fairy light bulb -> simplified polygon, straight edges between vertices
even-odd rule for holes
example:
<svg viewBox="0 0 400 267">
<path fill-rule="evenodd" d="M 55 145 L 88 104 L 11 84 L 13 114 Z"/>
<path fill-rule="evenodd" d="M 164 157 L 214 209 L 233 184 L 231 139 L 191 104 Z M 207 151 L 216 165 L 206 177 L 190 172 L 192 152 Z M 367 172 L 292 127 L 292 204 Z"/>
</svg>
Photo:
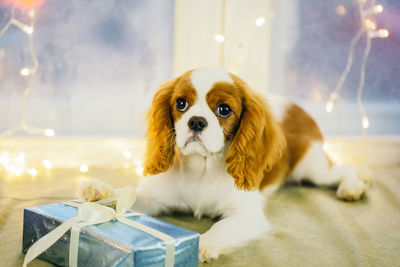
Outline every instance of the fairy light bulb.
<svg viewBox="0 0 400 267">
<path fill-rule="evenodd" d="M 380 38 L 387 38 L 389 35 L 389 31 L 386 29 L 380 29 L 379 31 L 378 29 L 378 34 Z"/>
<path fill-rule="evenodd" d="M 4 166 L 8 164 L 9 162 L 9 157 L 7 153 L 3 153 L 0 157 L 0 164 L 4 165 Z"/>
<path fill-rule="evenodd" d="M 36 10 L 30 10 L 28 14 L 28 15 L 32 20 L 34 18 L 36 14 L 35 11 Z"/>
<path fill-rule="evenodd" d="M 81 164 L 80 167 L 80 172 L 86 173 L 87 171 L 88 173 L 89 168 L 87 164 Z"/>
<path fill-rule="evenodd" d="M 33 177 L 36 177 L 38 173 L 38 172 L 35 168 L 31 168 L 27 170 L 27 173 Z"/>
<path fill-rule="evenodd" d="M 258 18 L 257 18 L 255 22 L 256 26 L 260 27 L 265 24 L 265 20 L 266 21 L 264 17 L 260 17 Z"/>
<path fill-rule="evenodd" d="M 375 14 L 382 13 L 384 9 L 382 5 L 378 4 L 380 5 L 376 5 L 373 7 L 373 11 Z"/>
<path fill-rule="evenodd" d="M 337 5 L 336 12 L 337 14 L 343 16 L 346 14 L 346 10 L 344 6 L 343 5 L 339 5 L 338 7 Z"/>
<path fill-rule="evenodd" d="M 369 128 L 370 124 L 368 119 L 365 115 L 362 119 L 362 125 L 364 129 L 365 129 Z"/>
<path fill-rule="evenodd" d="M 123 151 L 123 156 L 128 160 L 132 158 L 132 152 L 130 150 L 126 149 Z"/>
<path fill-rule="evenodd" d="M 55 131 L 52 129 L 47 128 L 47 129 L 44 130 L 44 135 L 50 137 L 54 137 L 55 135 Z"/>
<path fill-rule="evenodd" d="M 217 35 L 214 35 L 214 40 L 221 43 L 224 42 L 225 39 L 223 35 L 219 34 L 215 34 Z"/>
<path fill-rule="evenodd" d="M 364 23 L 365 27 L 370 30 L 375 30 L 376 28 L 376 26 L 375 22 L 371 21 L 373 20 L 367 19 L 366 19 Z"/>
<path fill-rule="evenodd" d="M 49 160 L 43 160 L 43 162 L 42 162 L 45 168 L 47 169 L 51 169 L 53 167 L 53 163 Z"/>
<path fill-rule="evenodd" d="M 389 35 L 389 31 L 386 29 L 380 29 L 377 31 L 372 31 L 368 32 L 368 36 L 371 38 L 387 38 Z"/>
<path fill-rule="evenodd" d="M 142 176 L 143 175 L 144 167 L 140 165 L 138 167 L 137 165 L 136 172 L 137 174 Z"/>
<path fill-rule="evenodd" d="M 29 35 L 32 35 L 34 30 L 35 29 L 31 26 L 24 26 L 23 29 L 23 31 Z"/>
<path fill-rule="evenodd" d="M 333 109 L 333 105 L 334 105 L 332 100 L 329 100 L 326 105 L 326 112 L 330 113 L 330 111 L 331 113 Z"/>
<path fill-rule="evenodd" d="M 28 76 L 30 74 L 30 70 L 27 68 L 23 68 L 20 70 L 20 74 L 23 76 Z"/>
</svg>

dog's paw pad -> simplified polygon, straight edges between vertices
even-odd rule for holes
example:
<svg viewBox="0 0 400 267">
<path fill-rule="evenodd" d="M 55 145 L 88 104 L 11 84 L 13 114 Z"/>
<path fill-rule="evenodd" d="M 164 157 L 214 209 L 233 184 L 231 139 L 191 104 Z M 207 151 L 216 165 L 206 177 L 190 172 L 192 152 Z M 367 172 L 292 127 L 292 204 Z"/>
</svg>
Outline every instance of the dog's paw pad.
<svg viewBox="0 0 400 267">
<path fill-rule="evenodd" d="M 215 242 L 213 242 L 203 235 L 202 234 L 200 238 L 199 251 L 199 262 L 205 262 L 209 263 L 213 260 L 218 258 L 220 254 L 220 249 L 219 249 L 215 246 Z"/>
<path fill-rule="evenodd" d="M 108 198 L 115 196 L 115 192 L 111 186 L 101 181 L 93 179 L 86 179 L 81 182 L 80 187 L 78 192 L 78 196 L 86 201 L 96 201 Z"/>
<path fill-rule="evenodd" d="M 346 178 L 342 180 L 342 181 L 339 185 L 338 190 L 337 188 L 336 196 L 340 199 L 348 201 L 355 201 L 360 199 L 364 197 L 365 196 L 367 191 L 368 185 L 361 180 L 356 178 Z"/>
<path fill-rule="evenodd" d="M 213 250 L 212 248 L 205 246 L 201 246 L 199 249 L 199 262 L 207 262 L 207 263 L 212 261 L 213 260 L 218 258 L 219 254 L 218 252 Z"/>
</svg>

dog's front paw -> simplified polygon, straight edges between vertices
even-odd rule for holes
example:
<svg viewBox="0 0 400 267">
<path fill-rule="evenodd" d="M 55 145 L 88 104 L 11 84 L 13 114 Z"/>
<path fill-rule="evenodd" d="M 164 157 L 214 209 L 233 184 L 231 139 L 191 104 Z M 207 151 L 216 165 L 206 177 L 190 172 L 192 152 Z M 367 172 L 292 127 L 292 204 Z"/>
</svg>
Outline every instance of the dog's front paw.
<svg viewBox="0 0 400 267">
<path fill-rule="evenodd" d="M 220 249 L 218 248 L 217 247 L 215 242 L 214 242 L 208 237 L 203 234 L 203 235 L 200 236 L 199 251 L 199 262 L 211 262 L 212 260 L 217 259 L 220 254 Z"/>
<path fill-rule="evenodd" d="M 366 194 L 368 188 L 368 184 L 361 180 L 356 178 L 346 178 L 344 179 L 343 179 L 338 188 L 336 194 L 338 198 L 343 200 L 350 201 L 355 201 L 360 199 L 364 197 Z"/>
<path fill-rule="evenodd" d="M 101 181 L 93 179 L 86 179 L 81 182 L 78 194 L 78 196 L 86 201 L 96 201 L 108 198 L 115 196 L 115 192 L 111 186 Z"/>
</svg>

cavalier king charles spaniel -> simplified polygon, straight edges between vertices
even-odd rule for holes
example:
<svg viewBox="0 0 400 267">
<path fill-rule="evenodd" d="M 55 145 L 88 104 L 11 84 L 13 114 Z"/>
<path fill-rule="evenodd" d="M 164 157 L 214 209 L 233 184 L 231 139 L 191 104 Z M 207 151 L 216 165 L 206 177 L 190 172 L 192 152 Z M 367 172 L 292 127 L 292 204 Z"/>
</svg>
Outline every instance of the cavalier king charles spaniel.
<svg viewBox="0 0 400 267">
<path fill-rule="evenodd" d="M 323 137 L 315 121 L 300 107 L 283 99 L 270 96 L 265 99 L 254 91 L 238 76 L 222 68 L 208 67 L 189 71 L 173 80 L 164 83 L 154 97 L 148 116 L 147 145 L 144 161 L 144 175 L 152 175 L 142 180 L 137 192 L 137 200 L 133 208 L 149 215 L 156 215 L 176 212 L 193 213 L 196 218 L 207 216 L 220 219 L 207 232 L 201 235 L 199 247 L 199 261 L 207 262 L 232 249 L 262 235 L 269 230 L 270 226 L 264 214 L 266 196 L 277 189 L 282 184 L 287 181 L 299 182 L 305 180 L 321 186 L 338 186 L 337 197 L 346 200 L 357 200 L 366 194 L 368 182 L 359 178 L 356 171 L 348 166 L 335 166 L 323 152 Z"/>
</svg>

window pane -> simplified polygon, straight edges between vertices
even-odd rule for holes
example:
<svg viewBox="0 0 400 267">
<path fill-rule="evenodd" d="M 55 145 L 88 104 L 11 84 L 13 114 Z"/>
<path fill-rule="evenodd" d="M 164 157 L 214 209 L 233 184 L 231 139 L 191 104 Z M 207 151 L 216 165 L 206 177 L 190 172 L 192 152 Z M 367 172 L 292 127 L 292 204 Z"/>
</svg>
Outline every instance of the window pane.
<svg viewBox="0 0 400 267">
<path fill-rule="evenodd" d="M 325 110 L 325 106 L 339 79 L 346 65 L 350 43 L 353 37 L 361 27 L 358 5 L 358 1 L 343 1 L 339 0 L 325 1 L 312 0 L 308 1 L 281 1 L 275 0 L 274 7 L 276 15 L 273 27 L 271 56 L 272 60 L 271 73 L 270 87 L 273 92 L 282 93 L 292 100 L 301 104 L 306 109 L 312 113 L 322 126 L 324 132 L 330 134 L 361 134 L 362 128 L 359 107 L 356 102 L 360 76 L 361 64 L 367 39 L 364 33 L 355 46 L 352 67 L 340 93 L 340 100 L 329 115 Z M 382 13 L 369 15 L 368 18 L 375 23 L 377 29 L 386 29 L 390 32 L 388 38 L 371 38 L 371 48 L 366 65 L 364 92 L 362 96 L 370 122 L 369 133 L 374 134 L 400 134 L 400 104 L 400 74 L 400 18 L 398 14 L 400 2 L 395 0 L 376 1 L 385 7 Z M 367 0 L 363 7 L 367 10 L 370 5 L 371 1 Z"/>
<path fill-rule="evenodd" d="M 129 1 L 88 0 L 72 1 L 54 0 L 52 1 L 37 1 L 36 20 L 33 35 L 34 44 L 39 64 L 36 80 L 27 101 L 27 122 L 36 126 L 56 129 L 57 135 L 83 135 L 87 134 L 106 135 L 121 135 L 136 134 L 140 135 L 144 134 L 143 120 L 145 111 L 150 104 L 157 86 L 172 74 L 173 29 L 173 0 Z M 9 129 L 20 122 L 22 94 L 29 81 L 29 75 L 23 77 L 21 70 L 32 67 L 33 63 L 30 55 L 28 35 L 13 24 L 0 39 L 0 122 L 0 130 Z M 11 6 L 15 1 L 1 1 L 0 8 L 0 27 L 4 26 L 10 17 Z M 16 7 L 16 17 L 24 23 L 29 23 L 29 8 L 23 4 Z"/>
</svg>

